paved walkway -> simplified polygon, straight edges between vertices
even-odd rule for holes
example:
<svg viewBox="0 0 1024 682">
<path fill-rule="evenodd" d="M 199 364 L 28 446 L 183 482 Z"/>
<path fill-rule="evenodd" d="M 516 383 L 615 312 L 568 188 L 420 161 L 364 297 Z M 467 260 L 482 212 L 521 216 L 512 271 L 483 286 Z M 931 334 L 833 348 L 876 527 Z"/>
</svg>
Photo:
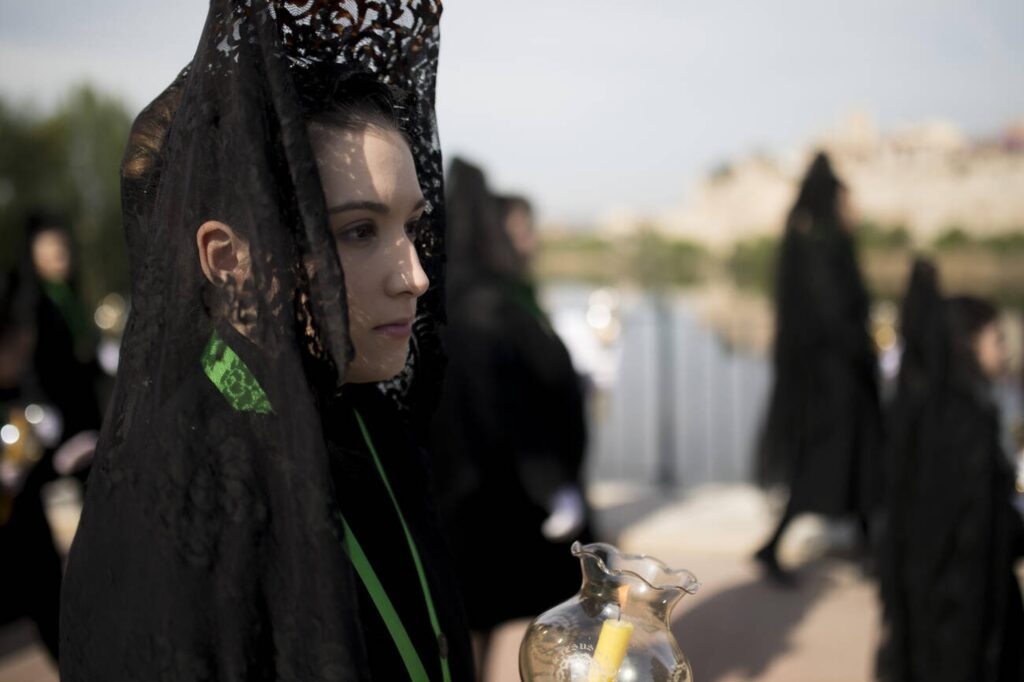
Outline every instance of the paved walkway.
<svg viewBox="0 0 1024 682">
<path fill-rule="evenodd" d="M 691 662 L 696 682 L 737 682 L 747 680 L 767 682 L 870 682 L 878 634 L 878 609 L 874 587 L 851 562 L 823 556 L 829 547 L 841 546 L 847 537 L 842 529 L 830 528 L 811 518 L 799 519 L 785 538 L 781 553 L 784 560 L 799 567 L 797 587 L 785 590 L 765 581 L 748 558 L 771 529 L 772 509 L 762 494 L 746 486 L 708 486 L 682 499 L 664 498 L 649 490 L 598 489 L 594 495 L 599 505 L 603 497 L 620 503 L 600 510 L 598 520 L 600 528 L 613 534 L 622 550 L 654 555 L 673 566 L 689 568 L 703 584 L 698 594 L 683 599 L 673 616 L 673 631 Z M 517 651 L 526 624 L 520 624 L 500 633 L 493 660 L 489 661 L 485 682 L 518 682 Z M 637 507 L 654 511 L 635 519 Z"/>
<path fill-rule="evenodd" d="M 874 587 L 852 563 L 824 556 L 828 546 L 842 543 L 843 534 L 811 519 L 798 520 L 781 547 L 784 561 L 800 565 L 798 587 L 784 590 L 764 581 L 748 558 L 770 529 L 772 509 L 761 493 L 744 486 L 707 486 L 683 498 L 625 486 L 603 485 L 591 491 L 598 510 L 597 527 L 626 551 L 649 553 L 672 565 L 690 568 L 703 583 L 699 594 L 684 599 L 674 613 L 673 630 L 692 664 L 697 682 L 736 682 L 747 679 L 768 682 L 869 682 L 878 634 L 878 610 Z M 30 644 L 5 653 L 0 646 L 0 682 L 52 682 L 58 679 L 41 648 Z M 498 632 L 484 682 L 518 682 L 517 653 L 525 622 Z"/>
</svg>

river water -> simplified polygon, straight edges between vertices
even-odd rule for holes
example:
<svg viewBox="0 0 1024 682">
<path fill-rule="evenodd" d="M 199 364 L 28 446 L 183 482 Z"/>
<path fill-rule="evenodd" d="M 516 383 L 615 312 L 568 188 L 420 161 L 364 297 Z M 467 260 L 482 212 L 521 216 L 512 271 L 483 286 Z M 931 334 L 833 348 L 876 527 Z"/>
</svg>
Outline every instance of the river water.
<svg viewBox="0 0 1024 682">
<path fill-rule="evenodd" d="M 541 294 L 556 329 L 569 348 L 578 372 L 586 376 L 591 387 L 588 409 L 591 427 L 587 471 L 589 481 L 617 480 L 687 489 L 704 483 L 745 481 L 750 479 L 753 453 L 770 387 L 770 368 L 765 356 L 770 331 L 763 330 L 770 313 L 768 301 L 748 298 L 731 306 L 706 289 L 673 290 L 660 294 L 641 290 L 609 290 L 578 283 L 557 283 L 546 286 Z M 762 328 L 751 342 L 749 328 Z M 710 305 L 716 314 L 707 315 Z"/>
</svg>

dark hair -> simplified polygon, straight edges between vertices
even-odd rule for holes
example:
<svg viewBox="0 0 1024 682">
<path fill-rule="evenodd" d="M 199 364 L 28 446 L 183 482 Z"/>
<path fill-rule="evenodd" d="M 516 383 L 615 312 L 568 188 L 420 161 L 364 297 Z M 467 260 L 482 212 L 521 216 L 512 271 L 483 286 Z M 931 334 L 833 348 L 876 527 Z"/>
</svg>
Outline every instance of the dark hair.
<svg viewBox="0 0 1024 682">
<path fill-rule="evenodd" d="M 532 214 L 534 210 L 528 199 L 520 195 L 505 195 L 497 197 L 498 207 L 504 220 L 515 210 L 522 210 Z"/>
<path fill-rule="evenodd" d="M 998 319 L 999 315 L 998 310 L 989 302 L 983 299 L 971 296 L 956 296 L 948 299 L 947 304 L 948 314 L 952 333 L 955 339 L 962 339 L 970 343 L 984 328 Z"/>
<path fill-rule="evenodd" d="M 51 230 L 57 230 L 65 232 L 70 232 L 70 222 L 65 214 L 58 211 L 42 208 L 35 208 L 29 212 L 26 222 L 26 237 L 30 241 L 40 233 Z"/>
<path fill-rule="evenodd" d="M 982 373 L 974 349 L 974 344 L 979 333 L 990 324 L 998 320 L 998 310 L 988 301 L 972 296 L 957 296 L 946 299 L 946 317 L 955 372 L 967 379 L 971 376 L 980 377 Z"/>
<path fill-rule="evenodd" d="M 409 139 L 403 129 L 399 114 L 398 93 L 368 74 L 359 73 L 340 78 L 334 64 L 317 64 L 293 71 L 293 76 L 302 117 L 307 126 L 313 125 L 351 129 L 369 125 L 398 133 L 409 144 Z M 244 234 L 244 228 L 232 218 L 231 207 L 235 201 L 227 187 L 222 188 L 198 199 L 203 207 L 198 224 L 210 219 L 217 219 L 228 223 L 238 232 Z"/>
<path fill-rule="evenodd" d="M 372 126 L 400 133 L 408 141 L 401 115 L 400 94 L 367 74 L 355 74 L 343 79 L 335 77 L 321 77 L 318 69 L 298 74 L 296 80 L 301 92 L 300 99 L 304 120 L 309 124 L 348 129 Z"/>
</svg>

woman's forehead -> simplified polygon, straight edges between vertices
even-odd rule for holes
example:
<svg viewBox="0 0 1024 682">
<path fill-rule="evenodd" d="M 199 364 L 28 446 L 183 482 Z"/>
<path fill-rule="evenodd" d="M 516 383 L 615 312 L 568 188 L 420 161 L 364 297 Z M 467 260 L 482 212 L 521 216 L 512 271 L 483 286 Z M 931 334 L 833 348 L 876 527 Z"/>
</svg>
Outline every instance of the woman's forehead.
<svg viewBox="0 0 1024 682">
<path fill-rule="evenodd" d="M 399 133 L 370 125 L 354 129 L 318 126 L 311 128 L 311 139 L 328 207 L 355 201 L 370 201 L 400 208 L 406 204 L 417 204 L 422 198 L 413 158 L 407 143 Z"/>
</svg>

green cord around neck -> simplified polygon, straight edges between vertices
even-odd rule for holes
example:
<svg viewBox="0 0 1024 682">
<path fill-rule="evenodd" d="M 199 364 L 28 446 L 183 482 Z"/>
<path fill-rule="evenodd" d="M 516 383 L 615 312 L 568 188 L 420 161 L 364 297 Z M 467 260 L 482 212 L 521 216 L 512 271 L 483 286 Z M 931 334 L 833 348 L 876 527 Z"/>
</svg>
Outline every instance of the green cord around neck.
<svg viewBox="0 0 1024 682">
<path fill-rule="evenodd" d="M 413 537 L 399 505 L 365 423 L 358 411 L 353 410 L 364 441 L 372 457 L 400 521 L 413 559 L 423 593 L 431 625 L 441 651 L 440 660 L 444 682 L 451 682 L 451 676 L 447 656 L 447 643 L 442 631 L 421 559 Z M 346 523 L 346 537 L 354 540 Z M 352 555 L 358 571 L 362 577 L 356 557 Z M 410 667 L 410 675 L 412 679 L 418 681 Z M 367 565 L 371 574 L 373 569 Z"/>
</svg>

